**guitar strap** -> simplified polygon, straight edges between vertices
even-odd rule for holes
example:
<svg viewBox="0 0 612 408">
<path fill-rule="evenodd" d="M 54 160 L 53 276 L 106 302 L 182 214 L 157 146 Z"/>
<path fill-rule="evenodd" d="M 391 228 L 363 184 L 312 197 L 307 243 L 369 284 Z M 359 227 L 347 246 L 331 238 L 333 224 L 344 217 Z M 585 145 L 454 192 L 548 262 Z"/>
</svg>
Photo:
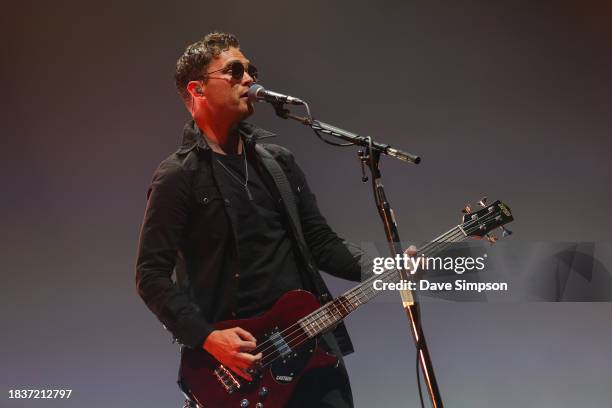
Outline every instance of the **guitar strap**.
<svg viewBox="0 0 612 408">
<path fill-rule="evenodd" d="M 255 143 L 255 149 L 262 163 L 272 177 L 278 189 L 285 208 L 289 216 L 297 243 L 305 259 L 304 260 L 305 266 L 312 272 L 304 274 L 305 283 L 309 282 L 313 289 L 317 291 L 319 296 L 319 301 L 323 304 L 332 299 L 331 295 L 326 285 L 312 261 L 309 249 L 304 238 L 294 193 L 285 173 L 275 158 L 262 146 Z M 339 351 L 338 355 L 345 355 L 353 352 L 353 346 L 351 342 L 346 328 L 343 323 L 340 323 L 333 333 L 333 335 L 328 336 L 330 343 L 334 345 Z M 347 247 L 349 250 L 358 248 L 351 244 Z"/>
<path fill-rule="evenodd" d="M 293 191 L 287 178 L 286 175 L 274 157 L 261 145 L 255 144 L 255 148 L 262 161 L 262 162 L 272 177 L 279 191 L 281 198 L 284 203 L 299 240 L 305 243 L 303 234 Z"/>
</svg>

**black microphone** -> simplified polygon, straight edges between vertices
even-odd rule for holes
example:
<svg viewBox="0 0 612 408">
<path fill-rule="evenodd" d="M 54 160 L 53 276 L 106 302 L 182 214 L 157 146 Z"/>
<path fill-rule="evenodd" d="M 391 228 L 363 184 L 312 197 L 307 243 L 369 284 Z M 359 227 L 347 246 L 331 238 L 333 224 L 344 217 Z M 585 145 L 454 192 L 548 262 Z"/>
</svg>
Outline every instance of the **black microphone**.
<svg viewBox="0 0 612 408">
<path fill-rule="evenodd" d="M 304 102 L 298 98 L 297 98 L 268 90 L 266 90 L 263 86 L 256 84 L 250 86 L 248 93 L 249 100 L 254 101 L 258 101 L 262 100 L 271 103 L 276 104 L 280 103 L 281 104 L 304 105 Z"/>
</svg>

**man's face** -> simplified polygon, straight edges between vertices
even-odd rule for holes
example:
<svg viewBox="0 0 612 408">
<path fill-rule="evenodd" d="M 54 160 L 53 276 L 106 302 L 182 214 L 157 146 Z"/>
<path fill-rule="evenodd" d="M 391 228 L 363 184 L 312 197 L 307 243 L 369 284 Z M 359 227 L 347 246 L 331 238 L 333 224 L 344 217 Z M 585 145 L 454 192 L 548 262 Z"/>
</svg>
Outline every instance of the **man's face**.
<svg viewBox="0 0 612 408">
<path fill-rule="evenodd" d="M 211 61 L 206 69 L 206 73 L 221 70 L 207 76 L 207 80 L 203 85 L 203 89 L 207 107 L 212 116 L 238 121 L 243 119 L 253 113 L 253 104 L 248 100 L 247 93 L 250 86 L 254 83 L 254 79 L 245 71 L 241 79 L 237 79 L 233 78 L 231 72 L 224 70 L 237 61 L 243 64 L 244 67 L 248 67 L 249 61 L 238 48 L 230 47 Z"/>
</svg>

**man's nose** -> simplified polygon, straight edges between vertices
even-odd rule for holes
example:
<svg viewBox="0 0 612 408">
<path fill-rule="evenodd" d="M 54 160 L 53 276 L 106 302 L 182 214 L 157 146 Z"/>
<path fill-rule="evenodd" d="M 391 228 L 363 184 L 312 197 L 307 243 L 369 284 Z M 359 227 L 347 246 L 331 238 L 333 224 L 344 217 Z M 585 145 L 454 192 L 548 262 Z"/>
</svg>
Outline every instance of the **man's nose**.
<svg viewBox="0 0 612 408">
<path fill-rule="evenodd" d="M 242 84 L 246 86 L 249 86 L 256 82 L 256 78 L 255 80 L 245 69 L 242 80 Z"/>
</svg>

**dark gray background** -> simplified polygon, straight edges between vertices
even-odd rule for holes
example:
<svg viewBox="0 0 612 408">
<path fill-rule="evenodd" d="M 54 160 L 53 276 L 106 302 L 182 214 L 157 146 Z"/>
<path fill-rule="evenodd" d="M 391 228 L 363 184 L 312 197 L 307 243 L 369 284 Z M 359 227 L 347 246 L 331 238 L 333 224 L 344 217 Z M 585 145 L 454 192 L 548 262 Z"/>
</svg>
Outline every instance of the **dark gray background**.
<svg viewBox="0 0 612 408">
<path fill-rule="evenodd" d="M 200 2 L 13 2 L 2 7 L 2 128 L 2 389 L 1 406 L 178 407 L 181 399 L 175 383 L 178 353 L 170 338 L 137 296 L 134 287 L 135 252 L 148 182 L 156 165 L 176 147 L 186 114 L 172 86 L 173 65 L 185 46 L 214 29 L 237 33 L 247 56 L 260 68 L 262 84 L 308 100 L 316 117 L 423 155 L 420 167 L 385 159 L 383 163 L 387 192 L 395 208 L 403 240 L 429 239 L 455 224 L 461 207 L 486 195 L 507 201 L 515 215 L 513 239 L 545 241 L 610 241 L 611 129 L 612 8 L 607 2 L 423 1 L 402 2 L 324 1 Z M 448 407 L 609 407 L 612 402 L 612 328 L 609 303 L 464 304 L 435 302 L 424 304 L 423 319 L 443 396 Z M 361 183 L 354 149 L 338 149 L 322 144 L 304 127 L 275 118 L 268 106 L 258 105 L 254 122 L 280 134 L 276 141 L 293 150 L 319 200 L 321 209 L 337 232 L 354 241 L 380 241 L 385 238 L 372 202 L 370 187 Z M 417 407 L 413 348 L 402 310 L 391 294 L 347 319 L 358 352 L 347 359 L 358 407 Z M 74 388 L 70 401 L 9 401 L 8 388 Z M 351 285 L 329 280 L 336 293 Z"/>
</svg>

